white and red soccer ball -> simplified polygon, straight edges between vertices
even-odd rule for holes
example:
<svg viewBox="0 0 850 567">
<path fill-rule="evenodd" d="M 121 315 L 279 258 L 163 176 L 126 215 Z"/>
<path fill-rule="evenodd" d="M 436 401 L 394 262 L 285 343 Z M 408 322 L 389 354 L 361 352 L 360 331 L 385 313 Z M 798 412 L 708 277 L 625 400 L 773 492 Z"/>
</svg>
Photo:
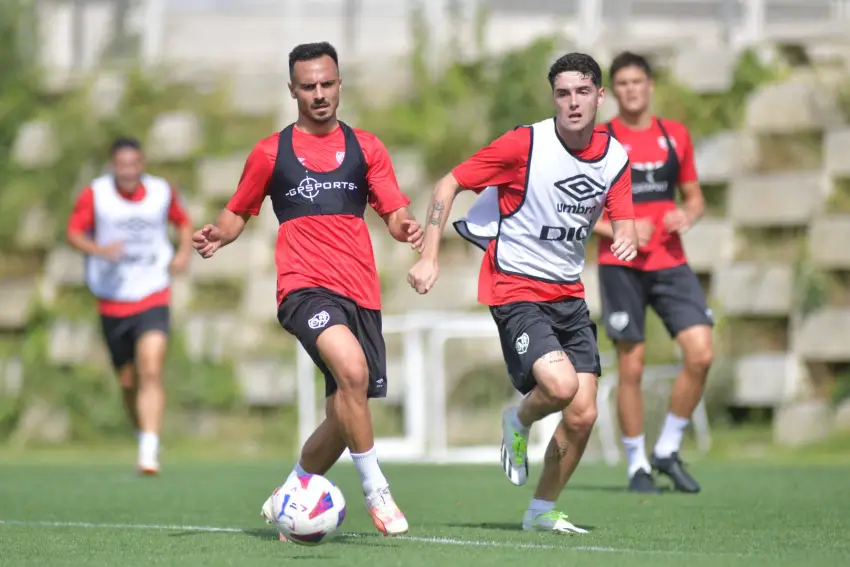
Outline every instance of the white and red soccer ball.
<svg viewBox="0 0 850 567">
<path fill-rule="evenodd" d="M 293 478 L 277 489 L 272 496 L 272 508 L 276 517 L 271 518 L 280 532 L 290 541 L 304 545 L 317 545 L 332 539 L 345 518 L 346 504 L 342 493 L 334 483 L 320 475 L 306 475 Z"/>
</svg>

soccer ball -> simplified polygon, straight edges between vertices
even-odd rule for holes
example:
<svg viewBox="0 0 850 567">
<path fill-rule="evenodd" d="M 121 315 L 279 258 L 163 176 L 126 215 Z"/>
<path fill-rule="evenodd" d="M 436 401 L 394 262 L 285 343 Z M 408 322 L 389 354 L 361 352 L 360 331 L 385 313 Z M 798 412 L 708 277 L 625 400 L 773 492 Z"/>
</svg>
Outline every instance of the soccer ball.
<svg viewBox="0 0 850 567">
<path fill-rule="evenodd" d="M 272 506 L 275 516 L 273 520 L 279 531 L 290 541 L 304 545 L 316 545 L 330 540 L 344 520 L 346 512 L 346 503 L 341 491 L 333 482 L 320 475 L 305 475 L 293 478 L 277 489 L 272 496 Z"/>
</svg>

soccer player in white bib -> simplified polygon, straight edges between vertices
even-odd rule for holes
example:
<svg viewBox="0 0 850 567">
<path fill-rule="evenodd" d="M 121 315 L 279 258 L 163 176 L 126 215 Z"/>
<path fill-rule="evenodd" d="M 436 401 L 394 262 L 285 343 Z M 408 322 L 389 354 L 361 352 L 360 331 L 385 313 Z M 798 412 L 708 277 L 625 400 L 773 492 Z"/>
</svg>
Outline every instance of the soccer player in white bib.
<svg viewBox="0 0 850 567">
<path fill-rule="evenodd" d="M 68 224 L 67 235 L 69 244 L 86 255 L 86 279 L 89 289 L 97 299 L 104 337 L 120 382 L 127 413 L 136 429 L 139 444 L 138 472 L 153 476 L 159 472 L 159 437 L 165 404 L 162 374 L 169 334 L 170 274 L 186 270 L 192 249 L 192 229 L 188 215 L 172 186 L 163 179 L 144 173 L 144 159 L 140 142 L 131 138 L 119 138 L 111 146 L 111 172 L 96 179 L 79 194 Z M 169 223 L 178 227 L 179 247 L 176 254 L 168 234 Z"/>
<path fill-rule="evenodd" d="M 597 110 L 604 98 L 599 65 L 591 56 L 572 52 L 555 61 L 548 74 L 557 116 L 504 134 L 457 167 L 437 183 L 429 207 L 424 249 L 420 259 L 409 272 L 408 281 L 420 295 L 429 292 L 437 281 L 439 244 L 454 198 L 461 188 L 482 193 L 465 218 L 454 224 L 462 236 L 486 250 L 479 278 L 479 301 L 489 306 L 500 335 L 503 353 L 512 384 L 524 396 L 521 402 L 503 413 L 502 468 L 512 484 L 523 485 L 528 479 L 527 444 L 532 424 L 558 411 L 564 416 L 547 449 L 539 483 L 521 524 L 524 530 L 564 533 L 587 533 L 554 508 L 557 500 L 582 456 L 597 416 L 597 380 L 601 373 L 595 326 L 589 314 L 580 277 L 585 261 L 585 243 L 604 208 L 611 222 L 615 236 L 610 250 L 625 261 L 635 256 L 637 239 L 633 213 L 629 161 L 623 147 L 607 133 L 594 131 Z"/>
</svg>

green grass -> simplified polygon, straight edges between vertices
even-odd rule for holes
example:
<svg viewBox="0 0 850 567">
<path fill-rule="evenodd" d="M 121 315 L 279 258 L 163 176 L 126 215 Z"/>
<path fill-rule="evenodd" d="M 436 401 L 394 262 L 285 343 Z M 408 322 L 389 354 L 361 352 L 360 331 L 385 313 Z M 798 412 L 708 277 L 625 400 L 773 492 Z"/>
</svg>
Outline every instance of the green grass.
<svg viewBox="0 0 850 567">
<path fill-rule="evenodd" d="M 0 564 L 14 566 L 180 565 L 186 566 L 248 565 L 270 560 L 295 565 L 332 567 L 368 564 L 376 567 L 442 565 L 459 567 L 557 564 L 653 566 L 690 564 L 704 566 L 828 566 L 848 564 L 850 545 L 846 531 L 850 516 L 850 466 L 806 467 L 771 464 L 698 462 L 691 467 L 705 487 L 701 495 L 689 496 L 667 493 L 654 498 L 623 493 L 623 470 L 591 465 L 581 466 L 560 504 L 576 524 L 590 528 L 590 535 L 570 537 L 524 533 L 517 528 L 532 489 L 513 487 L 505 480 L 496 463 L 491 466 L 385 466 L 396 496 L 412 526 L 407 538 L 390 539 L 378 537 L 359 501 L 356 473 L 350 465 L 340 465 L 329 474 L 348 498 L 348 514 L 339 539 L 314 549 L 278 542 L 274 531 L 260 522 L 258 507 L 289 470 L 283 463 L 264 461 L 221 462 L 196 457 L 165 459 L 164 474 L 157 478 L 136 478 L 129 467 L 132 453 L 125 449 L 110 453 L 74 454 L 54 451 L 51 458 L 0 459 Z"/>
</svg>

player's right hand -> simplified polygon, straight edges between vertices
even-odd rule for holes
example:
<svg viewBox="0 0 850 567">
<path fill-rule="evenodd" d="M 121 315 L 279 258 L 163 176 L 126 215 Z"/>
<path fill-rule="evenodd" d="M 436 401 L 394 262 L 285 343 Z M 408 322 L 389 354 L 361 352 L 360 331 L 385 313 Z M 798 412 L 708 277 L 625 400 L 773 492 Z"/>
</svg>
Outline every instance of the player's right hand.
<svg viewBox="0 0 850 567">
<path fill-rule="evenodd" d="M 637 254 L 637 249 L 632 238 L 624 237 L 616 238 L 611 246 L 611 251 L 617 259 L 628 262 L 634 259 Z"/>
<path fill-rule="evenodd" d="M 213 256 L 217 249 L 221 247 L 222 237 L 221 232 L 219 228 L 213 225 L 206 225 L 193 234 L 193 246 L 203 258 L 209 258 Z"/>
<path fill-rule="evenodd" d="M 637 219 L 635 222 L 635 226 L 637 234 L 639 247 L 643 247 L 647 245 L 651 239 L 655 231 L 655 225 L 650 219 Z"/>
<path fill-rule="evenodd" d="M 425 294 L 429 292 L 436 282 L 438 278 L 438 270 L 437 261 L 427 258 L 421 258 L 409 271 L 407 280 L 413 289 L 414 289 L 420 294 Z"/>
<path fill-rule="evenodd" d="M 99 251 L 98 255 L 112 261 L 118 261 L 124 256 L 124 246 L 122 242 L 116 241 L 103 246 Z"/>
</svg>

